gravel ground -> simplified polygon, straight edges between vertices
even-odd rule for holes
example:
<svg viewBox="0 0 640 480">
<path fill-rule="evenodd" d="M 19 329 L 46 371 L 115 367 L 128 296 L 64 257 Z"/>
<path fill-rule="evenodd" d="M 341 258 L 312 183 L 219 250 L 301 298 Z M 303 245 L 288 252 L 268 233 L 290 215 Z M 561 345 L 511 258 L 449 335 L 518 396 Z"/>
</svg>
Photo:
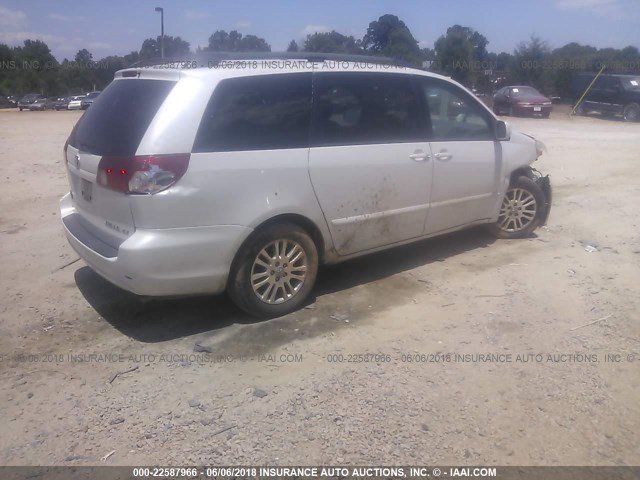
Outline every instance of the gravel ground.
<svg viewBox="0 0 640 480">
<path fill-rule="evenodd" d="M 60 150 L 80 112 L 0 112 L 0 175 L 4 182 L 0 203 L 1 293 L 0 328 L 0 465 L 97 465 L 109 453 L 105 463 L 116 465 L 166 464 L 361 464 L 634 465 L 640 457 L 640 267 L 640 167 L 640 125 L 599 118 L 570 118 L 561 109 L 548 120 L 512 118 L 513 128 L 538 136 L 549 148 L 536 167 L 552 176 L 555 197 L 549 224 L 529 240 L 495 241 L 481 229 L 473 229 L 321 269 L 315 304 L 289 316 L 261 322 L 243 315 L 224 297 L 143 301 L 106 283 L 78 259 L 64 238 L 59 221 L 58 200 L 68 188 Z"/>
</svg>

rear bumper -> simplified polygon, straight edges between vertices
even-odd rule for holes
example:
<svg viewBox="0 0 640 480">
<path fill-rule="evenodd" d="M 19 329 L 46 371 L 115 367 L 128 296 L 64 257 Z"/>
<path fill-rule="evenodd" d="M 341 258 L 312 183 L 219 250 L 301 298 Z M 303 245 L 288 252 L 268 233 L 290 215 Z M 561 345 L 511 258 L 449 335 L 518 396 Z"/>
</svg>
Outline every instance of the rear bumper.
<svg viewBox="0 0 640 480">
<path fill-rule="evenodd" d="M 76 221 L 78 216 L 69 194 L 60 199 L 61 216 L 65 233 L 71 246 L 86 263 L 101 276 L 121 288 L 139 295 L 160 296 L 222 293 L 225 289 L 231 263 L 239 247 L 251 232 L 249 228 L 232 225 L 151 230 L 137 230 L 117 248 L 108 245 L 84 228 L 81 222 Z"/>
<path fill-rule="evenodd" d="M 546 116 L 550 114 L 552 110 L 552 106 L 517 106 L 513 105 L 513 112 L 518 115 L 541 115 Z M 540 108 L 540 111 L 535 111 L 535 108 Z"/>
</svg>

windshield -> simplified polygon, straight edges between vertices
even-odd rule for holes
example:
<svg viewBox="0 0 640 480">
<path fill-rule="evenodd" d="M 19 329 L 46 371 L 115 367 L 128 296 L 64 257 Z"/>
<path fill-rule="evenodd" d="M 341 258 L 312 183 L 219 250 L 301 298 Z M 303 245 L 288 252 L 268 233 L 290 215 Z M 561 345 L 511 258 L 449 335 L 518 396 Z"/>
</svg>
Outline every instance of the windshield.
<svg viewBox="0 0 640 480">
<path fill-rule="evenodd" d="M 535 88 L 526 86 L 524 87 L 513 87 L 511 90 L 512 95 L 516 97 L 533 96 L 542 96 L 540 92 L 538 92 Z"/>
</svg>

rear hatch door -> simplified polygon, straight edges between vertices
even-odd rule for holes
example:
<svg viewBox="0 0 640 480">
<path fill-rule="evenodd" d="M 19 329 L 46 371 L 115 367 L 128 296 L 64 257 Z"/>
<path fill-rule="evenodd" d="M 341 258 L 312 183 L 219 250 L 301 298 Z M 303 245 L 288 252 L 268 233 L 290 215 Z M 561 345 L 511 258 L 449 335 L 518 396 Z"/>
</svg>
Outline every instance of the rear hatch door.
<svg viewBox="0 0 640 480">
<path fill-rule="evenodd" d="M 94 235 L 112 247 L 116 248 L 135 231 L 129 195 L 123 192 L 111 190 L 96 183 L 99 162 L 103 156 L 130 157 L 135 156 L 139 144 L 154 117 L 176 82 L 171 80 L 132 78 L 120 78 L 113 81 L 101 94 L 76 124 L 68 140 L 65 155 L 71 191 L 79 222 Z"/>
</svg>

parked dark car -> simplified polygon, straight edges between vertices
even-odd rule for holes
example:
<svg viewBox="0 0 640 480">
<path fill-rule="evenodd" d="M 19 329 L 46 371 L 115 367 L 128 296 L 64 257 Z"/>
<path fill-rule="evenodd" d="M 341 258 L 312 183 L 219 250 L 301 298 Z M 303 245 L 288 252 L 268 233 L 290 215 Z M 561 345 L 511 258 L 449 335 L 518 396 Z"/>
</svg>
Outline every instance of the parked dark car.
<svg viewBox="0 0 640 480">
<path fill-rule="evenodd" d="M 39 99 L 45 98 L 43 95 L 39 94 L 28 94 L 24 96 L 19 100 L 17 105 L 20 111 L 23 111 L 24 109 L 28 109 L 30 105 Z"/>
<path fill-rule="evenodd" d="M 8 96 L 4 97 L 0 97 L 0 108 L 15 108 L 17 105 L 19 98 L 20 97 L 14 96 Z"/>
<path fill-rule="evenodd" d="M 26 109 L 30 110 L 31 111 L 43 111 L 47 110 L 48 106 L 48 99 L 46 98 L 39 98 L 27 106 Z"/>
<path fill-rule="evenodd" d="M 576 113 L 585 114 L 594 111 L 604 114 L 621 115 L 626 121 L 635 122 L 640 121 L 640 75 L 605 74 L 601 75 L 583 100 L 576 108 Z M 574 97 L 577 102 L 594 79 L 595 74 L 579 74 L 574 81 L 572 87 Z"/>
<path fill-rule="evenodd" d="M 494 96 L 494 100 L 493 111 L 498 115 L 508 114 L 509 116 L 520 115 L 539 115 L 545 118 L 549 117 L 552 110 L 552 101 L 534 88 L 529 86 L 506 86 L 499 90 Z"/>
<path fill-rule="evenodd" d="M 60 110 L 67 110 L 68 104 L 70 100 L 70 97 L 58 97 L 56 101 L 53 108 L 57 111 Z"/>
<path fill-rule="evenodd" d="M 10 100 L 10 97 L 6 97 L 2 96 L 4 97 L 0 97 L 0 108 L 11 108 L 15 107 L 15 103 Z"/>
<path fill-rule="evenodd" d="M 85 110 L 89 108 L 97 97 L 98 97 L 101 92 L 99 91 L 95 91 L 87 94 L 86 95 L 82 100 L 81 105 L 81 109 Z"/>
</svg>

